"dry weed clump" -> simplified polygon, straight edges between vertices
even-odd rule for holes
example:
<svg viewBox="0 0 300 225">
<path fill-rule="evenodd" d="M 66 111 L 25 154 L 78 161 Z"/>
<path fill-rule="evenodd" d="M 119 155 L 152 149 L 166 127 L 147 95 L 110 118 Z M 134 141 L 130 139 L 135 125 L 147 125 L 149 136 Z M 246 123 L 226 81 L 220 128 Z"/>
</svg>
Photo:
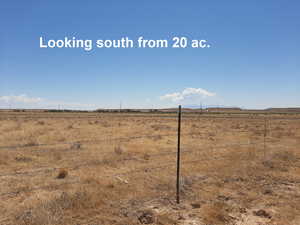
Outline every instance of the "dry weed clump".
<svg viewBox="0 0 300 225">
<path fill-rule="evenodd" d="M 150 157 L 151 157 L 148 153 L 146 153 L 143 155 L 143 159 L 148 161 L 149 159 L 150 161 Z"/>
<path fill-rule="evenodd" d="M 73 124 L 71 124 L 67 126 L 66 129 L 69 130 L 74 128 Z"/>
<path fill-rule="evenodd" d="M 198 128 L 200 127 L 196 124 L 192 124 L 191 128 L 194 129 Z"/>
<path fill-rule="evenodd" d="M 38 144 L 38 143 L 35 138 L 29 138 L 25 144 L 24 145 L 24 146 L 29 147 L 37 146 Z"/>
<path fill-rule="evenodd" d="M 165 130 L 171 130 L 171 127 L 167 125 L 159 124 L 154 124 L 156 125 L 153 125 L 150 127 L 156 131 Z"/>
<path fill-rule="evenodd" d="M 161 135 L 157 135 L 150 138 L 153 140 L 156 141 L 162 140 L 162 136 Z"/>
<path fill-rule="evenodd" d="M 267 218 L 270 219 L 271 217 L 271 215 L 269 213 L 262 209 L 261 209 L 257 211 L 255 211 L 252 213 L 256 216 Z"/>
<path fill-rule="evenodd" d="M 59 196 L 52 199 L 40 202 L 40 204 L 23 209 L 16 213 L 15 218 L 17 224 L 22 225 L 57 225 L 62 224 L 66 217 L 68 211 L 76 212 L 77 211 L 86 209 L 91 207 L 92 197 L 91 193 L 84 190 L 80 190 L 73 193 L 64 192 Z"/>
<path fill-rule="evenodd" d="M 150 210 L 146 210 L 138 212 L 139 216 L 138 214 L 138 219 L 141 224 L 153 224 L 155 222 L 155 218 L 154 213 Z"/>
<path fill-rule="evenodd" d="M 58 207 L 54 206 L 49 203 L 43 203 L 45 204 L 41 204 L 38 208 L 34 208 L 26 210 L 22 212 L 20 212 L 15 216 L 16 224 L 23 225 L 54 225 L 59 224 L 63 216 L 63 214 L 62 210 Z"/>
<path fill-rule="evenodd" d="M 16 156 L 15 159 L 15 161 L 20 162 L 30 162 L 34 160 L 30 157 L 25 156 L 21 155 L 20 156 Z"/>
<path fill-rule="evenodd" d="M 32 203 L 25 205 L 16 212 L 14 218 L 15 220 L 13 224 L 24 225 L 54 225 L 77 224 L 82 224 L 82 219 L 87 220 L 83 223 L 91 224 L 87 221 L 95 216 L 100 216 L 97 224 L 115 224 L 106 219 L 114 215 L 113 212 L 117 210 L 112 207 L 117 207 L 116 202 L 119 202 L 120 196 L 123 192 L 123 194 L 130 192 L 121 185 L 115 186 L 112 181 L 103 179 L 99 180 L 92 178 L 88 184 L 80 184 L 80 186 L 49 198 L 45 200 L 38 199 Z M 80 219 L 77 222 L 76 219 Z M 133 224 L 132 222 L 127 224 Z"/>
<path fill-rule="evenodd" d="M 101 163 L 105 165 L 110 167 L 114 167 L 115 168 L 123 165 L 125 161 L 129 160 L 133 160 L 135 159 L 132 153 L 128 152 L 125 152 L 123 149 L 121 154 L 117 153 L 113 154 L 114 153 L 108 153 L 105 155 L 104 155 L 102 160 Z"/>
<path fill-rule="evenodd" d="M 68 173 L 69 172 L 65 169 L 60 169 L 56 178 L 59 179 L 63 179 L 67 177 Z"/>
<path fill-rule="evenodd" d="M 230 218 L 228 210 L 228 206 L 224 203 L 218 202 L 210 204 L 208 204 L 204 205 L 201 209 L 201 214 L 203 217 L 203 221 L 205 224 L 214 225 L 226 225 L 230 222 Z"/>
<path fill-rule="evenodd" d="M 117 146 L 114 148 L 114 152 L 118 155 L 122 155 L 120 154 L 124 153 L 124 149 L 122 148 L 120 147 L 122 146 Z"/>
<path fill-rule="evenodd" d="M 77 150 L 81 149 L 81 143 L 77 142 L 75 144 L 74 142 L 71 146 L 72 151 L 73 150 Z"/>
<path fill-rule="evenodd" d="M 42 125 L 40 126 L 45 125 L 45 122 L 43 121 L 39 121 L 35 124 L 40 125 Z"/>
</svg>

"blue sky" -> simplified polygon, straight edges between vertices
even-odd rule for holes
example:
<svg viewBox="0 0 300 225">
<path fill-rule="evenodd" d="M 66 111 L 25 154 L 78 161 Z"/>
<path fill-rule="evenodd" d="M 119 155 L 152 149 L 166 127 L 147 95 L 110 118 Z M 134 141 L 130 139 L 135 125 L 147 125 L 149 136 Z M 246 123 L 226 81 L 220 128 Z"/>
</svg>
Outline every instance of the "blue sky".
<svg viewBox="0 0 300 225">
<path fill-rule="evenodd" d="M 234 1 L 104 1 L 6 1 L 0 3 L 0 24 L 1 28 L 0 43 L 0 108 L 11 107 L 45 108 L 49 107 L 76 108 L 118 108 L 121 100 L 124 108 L 132 108 L 170 107 L 180 104 L 193 104 L 237 106 L 249 108 L 282 107 L 300 107 L 300 2 L 295 0 Z M 47 39 L 61 39 L 65 37 L 83 39 L 118 39 L 126 36 L 132 39 L 142 36 L 148 39 L 170 39 L 175 36 L 184 36 L 190 39 L 207 39 L 212 48 L 198 49 L 189 48 L 179 49 L 143 49 L 139 48 L 125 49 L 94 49 L 88 52 L 81 49 L 44 49 L 39 47 L 39 40 L 41 36 Z"/>
</svg>

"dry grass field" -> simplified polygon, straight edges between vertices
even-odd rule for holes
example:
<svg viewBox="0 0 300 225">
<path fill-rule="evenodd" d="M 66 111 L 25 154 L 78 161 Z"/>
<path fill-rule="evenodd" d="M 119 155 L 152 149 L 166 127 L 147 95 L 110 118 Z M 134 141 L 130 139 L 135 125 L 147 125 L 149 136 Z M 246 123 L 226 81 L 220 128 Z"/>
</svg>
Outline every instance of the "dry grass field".
<svg viewBox="0 0 300 225">
<path fill-rule="evenodd" d="M 237 116 L 223 115 L 211 116 L 183 114 L 181 144 L 181 203 L 176 205 L 176 161 L 177 139 L 177 119 L 175 114 L 73 113 L 0 113 L 0 225 L 127 225 L 146 224 L 175 225 L 300 225 L 300 117 L 295 115 L 245 115 Z"/>
</svg>

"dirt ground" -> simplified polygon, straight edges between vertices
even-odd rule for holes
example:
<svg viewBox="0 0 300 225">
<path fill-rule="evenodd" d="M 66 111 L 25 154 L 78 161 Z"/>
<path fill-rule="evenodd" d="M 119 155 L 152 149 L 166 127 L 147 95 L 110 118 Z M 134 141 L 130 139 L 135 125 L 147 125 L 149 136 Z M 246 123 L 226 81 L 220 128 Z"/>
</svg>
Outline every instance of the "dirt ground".
<svg viewBox="0 0 300 225">
<path fill-rule="evenodd" d="M 183 114 L 182 120 L 181 153 L 180 204 L 176 204 L 176 177 L 177 121 L 176 114 L 80 113 L 0 113 L 0 225 L 125 225 L 148 224 L 173 225 L 300 225 L 300 116 L 292 115 L 197 115 Z"/>
</svg>

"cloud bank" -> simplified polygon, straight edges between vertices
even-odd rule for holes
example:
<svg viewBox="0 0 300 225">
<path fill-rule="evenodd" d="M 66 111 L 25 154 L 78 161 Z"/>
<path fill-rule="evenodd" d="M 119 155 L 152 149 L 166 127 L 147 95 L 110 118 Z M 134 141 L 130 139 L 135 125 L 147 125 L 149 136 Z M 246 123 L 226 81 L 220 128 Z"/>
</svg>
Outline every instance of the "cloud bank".
<svg viewBox="0 0 300 225">
<path fill-rule="evenodd" d="M 10 103 L 38 103 L 43 101 L 42 98 L 33 98 L 29 97 L 25 94 L 21 94 L 23 95 L 13 96 L 0 96 L 0 100 L 1 102 Z"/>
<path fill-rule="evenodd" d="M 216 96 L 216 93 L 213 93 L 201 88 L 186 88 L 181 92 L 177 92 L 166 94 L 162 96 L 160 96 L 160 100 L 169 100 L 173 102 L 180 102 L 188 100 L 195 99 L 203 98 Z"/>
<path fill-rule="evenodd" d="M 0 96 L 0 106 L 7 108 L 7 106 L 14 108 L 55 108 L 60 107 L 63 109 L 71 108 L 74 109 L 80 109 L 93 108 L 96 106 L 92 104 L 73 103 L 71 102 L 56 101 L 52 101 L 38 97 L 30 97 L 25 94 L 20 95 Z"/>
</svg>

